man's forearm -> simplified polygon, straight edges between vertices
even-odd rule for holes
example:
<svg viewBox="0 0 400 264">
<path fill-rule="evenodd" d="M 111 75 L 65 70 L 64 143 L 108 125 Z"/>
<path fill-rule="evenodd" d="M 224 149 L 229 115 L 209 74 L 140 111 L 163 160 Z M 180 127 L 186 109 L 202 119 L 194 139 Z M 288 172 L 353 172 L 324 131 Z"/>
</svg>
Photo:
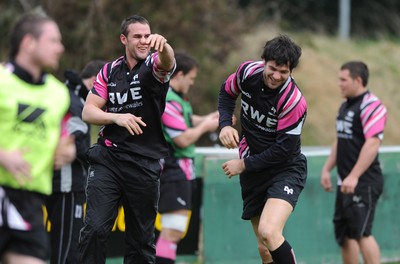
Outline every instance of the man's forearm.
<svg viewBox="0 0 400 264">
<path fill-rule="evenodd" d="M 84 121 L 94 125 L 105 125 L 114 123 L 115 114 L 114 113 L 110 113 L 103 111 L 103 110 L 91 105 L 89 105 L 84 107 L 82 114 L 82 118 Z"/>
<path fill-rule="evenodd" d="M 160 62 L 158 66 L 162 69 L 168 71 L 172 70 L 174 65 L 174 52 L 171 46 L 167 43 L 166 42 L 163 49 L 160 53 L 159 51 L 159 58 Z"/>
</svg>

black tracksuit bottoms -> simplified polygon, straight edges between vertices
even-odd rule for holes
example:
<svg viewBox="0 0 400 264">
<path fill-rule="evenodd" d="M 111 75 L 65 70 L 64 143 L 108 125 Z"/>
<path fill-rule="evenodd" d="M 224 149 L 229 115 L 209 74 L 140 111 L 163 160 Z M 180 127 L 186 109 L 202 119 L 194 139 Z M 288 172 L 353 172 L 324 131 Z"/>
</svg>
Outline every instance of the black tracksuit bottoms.
<svg viewBox="0 0 400 264">
<path fill-rule="evenodd" d="M 80 235 L 79 252 L 79 263 L 90 264 L 100 264 L 105 263 L 106 255 L 107 240 L 116 219 L 119 207 L 122 203 L 125 215 L 125 247 L 124 264 L 155 264 L 154 224 L 158 208 L 161 166 L 160 161 L 141 156 L 118 152 L 100 145 L 95 145 L 88 151 L 88 158 L 90 166 L 86 191 L 87 199 L 86 215 Z"/>
</svg>

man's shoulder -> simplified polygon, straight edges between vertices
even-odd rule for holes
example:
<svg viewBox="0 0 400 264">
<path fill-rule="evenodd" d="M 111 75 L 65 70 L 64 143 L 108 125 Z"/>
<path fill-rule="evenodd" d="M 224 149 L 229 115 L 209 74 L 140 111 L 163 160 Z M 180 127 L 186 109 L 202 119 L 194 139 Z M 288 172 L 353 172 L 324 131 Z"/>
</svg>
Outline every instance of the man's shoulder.
<svg viewBox="0 0 400 264">
<path fill-rule="evenodd" d="M 104 70 L 104 68 L 112 70 L 115 69 L 124 64 L 126 64 L 125 57 L 123 56 L 121 56 L 116 59 L 112 61 L 107 62 L 103 67 Z"/>
<path fill-rule="evenodd" d="M 243 83 L 246 80 L 253 80 L 255 76 L 257 79 L 264 70 L 265 65 L 263 61 L 243 61 L 239 66 L 237 70 L 237 73 L 240 77 Z"/>
<path fill-rule="evenodd" d="M 366 92 L 366 93 L 362 95 L 360 99 L 359 98 L 357 106 L 358 105 L 360 109 L 361 110 L 369 108 L 373 109 L 374 108 L 380 107 L 386 109 L 385 105 L 384 104 L 380 98 L 371 92 L 369 91 Z"/>
<path fill-rule="evenodd" d="M 249 72 L 246 73 L 252 73 L 248 71 L 251 70 L 263 69 L 265 65 L 263 61 L 246 60 L 241 63 L 238 68 L 240 70 L 244 70 Z"/>
</svg>

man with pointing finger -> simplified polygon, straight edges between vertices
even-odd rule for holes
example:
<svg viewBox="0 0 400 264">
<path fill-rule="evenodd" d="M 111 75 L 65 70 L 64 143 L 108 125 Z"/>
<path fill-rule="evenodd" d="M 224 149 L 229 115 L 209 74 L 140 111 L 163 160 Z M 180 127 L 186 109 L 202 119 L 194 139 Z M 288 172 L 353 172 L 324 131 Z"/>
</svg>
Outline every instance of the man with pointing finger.
<svg viewBox="0 0 400 264">
<path fill-rule="evenodd" d="M 97 142 L 88 152 L 90 167 L 86 190 L 87 198 L 86 218 L 81 233 L 79 251 L 81 263 L 105 264 L 107 239 L 114 223 L 121 202 L 124 208 L 126 225 L 125 236 L 126 246 L 124 263 L 155 263 L 154 226 L 159 196 L 159 178 L 161 171 L 160 160 L 168 155 L 168 148 L 162 130 L 161 117 L 164 111 L 170 78 L 175 68 L 174 51 L 163 36 L 151 33 L 150 24 L 144 17 L 133 15 L 122 21 L 120 39 L 125 48 L 125 55 L 105 65 L 98 74 L 93 87 L 87 98 L 82 114 L 83 120 L 96 125 L 102 125 Z"/>
</svg>

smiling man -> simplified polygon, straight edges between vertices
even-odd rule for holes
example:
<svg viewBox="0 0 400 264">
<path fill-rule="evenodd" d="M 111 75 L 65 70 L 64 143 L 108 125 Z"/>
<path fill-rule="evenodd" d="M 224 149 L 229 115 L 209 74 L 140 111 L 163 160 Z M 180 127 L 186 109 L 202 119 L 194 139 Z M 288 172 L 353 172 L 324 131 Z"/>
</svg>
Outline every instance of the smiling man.
<svg viewBox="0 0 400 264">
<path fill-rule="evenodd" d="M 163 36 L 151 33 L 149 22 L 141 16 L 134 15 L 125 19 L 121 25 L 120 41 L 125 47 L 125 55 L 112 62 L 106 64 L 98 74 L 93 87 L 86 100 L 82 115 L 84 121 L 97 125 L 102 125 L 97 142 L 89 151 L 88 156 L 90 167 L 86 190 L 87 196 L 87 210 L 80 240 L 80 263 L 105 264 L 107 239 L 114 223 L 121 201 L 125 211 L 126 233 L 126 251 L 123 263 L 155 263 L 154 226 L 158 203 L 161 168 L 160 160 L 168 155 L 168 147 L 162 131 L 161 117 L 164 111 L 170 78 L 175 68 L 174 51 Z"/>
<path fill-rule="evenodd" d="M 221 165 L 228 178 L 240 174 L 240 181 L 243 203 L 243 220 L 250 220 L 257 239 L 259 252 L 263 263 L 278 263 L 291 264 L 297 262 L 292 248 L 282 235 L 283 229 L 287 220 L 294 209 L 300 194 L 305 185 L 307 174 L 307 164 L 305 156 L 300 151 L 300 137 L 307 110 L 306 100 L 291 76 L 292 70 L 297 66 L 301 53 L 301 48 L 287 36 L 281 35 L 266 43 L 262 55 L 262 61 L 246 61 L 239 66 L 236 72 L 230 75 L 221 87 L 218 102 L 220 133 L 219 137 L 223 145 L 228 148 L 234 148 L 239 147 L 239 159 L 230 160 Z M 240 138 L 238 131 L 232 127 L 232 115 L 234 111 L 236 99 L 241 95 L 241 115 L 240 120 L 242 132 Z"/>
</svg>

